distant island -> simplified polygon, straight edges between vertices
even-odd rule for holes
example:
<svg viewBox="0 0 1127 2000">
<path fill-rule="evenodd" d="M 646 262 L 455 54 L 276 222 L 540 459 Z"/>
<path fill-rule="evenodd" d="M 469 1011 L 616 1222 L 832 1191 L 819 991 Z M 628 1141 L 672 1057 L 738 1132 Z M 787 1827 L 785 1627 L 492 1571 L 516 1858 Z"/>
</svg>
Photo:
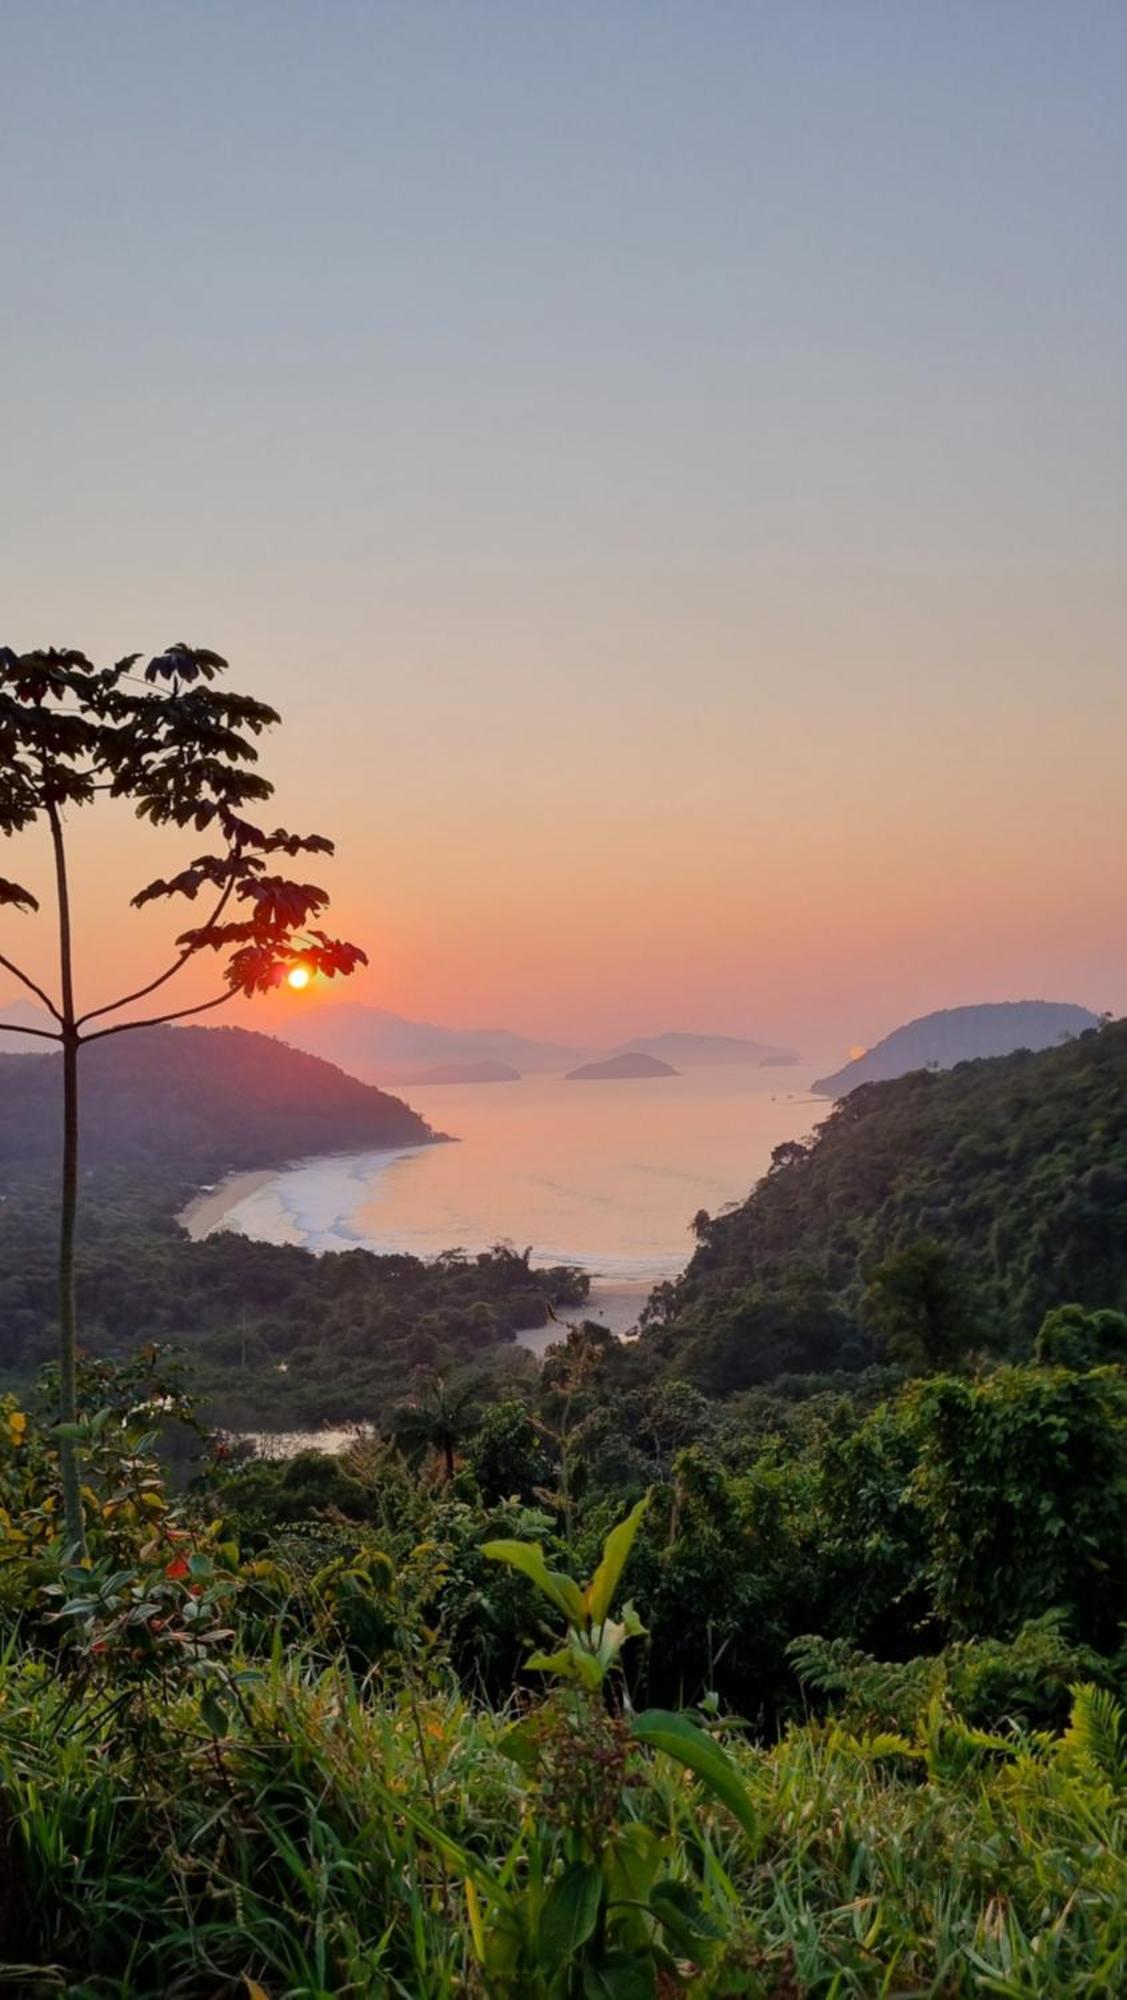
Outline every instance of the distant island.
<svg viewBox="0 0 1127 2000">
<path fill-rule="evenodd" d="M 521 1080 L 521 1071 L 501 1061 L 482 1060 L 475 1062 L 453 1062 L 434 1065 L 402 1080 L 406 1086 L 506 1083 Z"/>
<path fill-rule="evenodd" d="M 625 1052 L 600 1061 L 584 1064 L 566 1074 L 565 1080 L 581 1081 L 620 1080 L 675 1076 L 679 1072 L 668 1063 L 647 1054 Z"/>
<path fill-rule="evenodd" d="M 799 1059 L 793 1050 L 760 1043 L 748 1038 L 674 1031 L 648 1037 L 639 1037 L 619 1045 L 611 1055 L 645 1054 L 680 1068 L 719 1066 L 779 1066 L 795 1064 Z"/>
<path fill-rule="evenodd" d="M 374 1082 L 416 1085 L 429 1083 L 514 1080 L 492 1072 L 498 1068 L 520 1076 L 571 1073 L 576 1067 L 628 1055 L 646 1055 L 680 1069 L 716 1066 L 783 1067 L 799 1062 L 794 1050 L 745 1037 L 677 1031 L 626 1039 L 609 1049 L 539 1040 L 504 1029 L 449 1028 L 404 1017 L 384 1009 L 351 1002 L 325 1004 L 303 1012 L 285 1000 L 263 1005 L 264 1024 L 288 1044 L 337 1063 L 356 1076 Z M 469 1070 L 488 1069 L 489 1075 L 471 1076 Z M 34 1047 L 28 1036 L 18 1046 Z"/>
<path fill-rule="evenodd" d="M 265 1007 L 270 1030 L 290 1045 L 333 1062 L 365 1081 L 400 1084 L 418 1081 L 423 1071 L 455 1065 L 499 1064 L 515 1069 L 519 1075 L 560 1073 L 597 1052 L 588 1047 L 542 1041 L 501 1029 L 453 1029 L 409 1019 L 382 1008 L 351 1002 L 323 1004 L 306 1012 L 284 1004 Z"/>
<path fill-rule="evenodd" d="M 972 1005 L 933 1012 L 899 1027 L 863 1054 L 810 1086 L 815 1093 L 838 1099 L 865 1083 L 892 1080 L 918 1069 L 948 1069 L 963 1061 L 1008 1055 L 1022 1049 L 1039 1052 L 1101 1025 L 1098 1015 L 1077 1004 L 1024 1001 Z"/>
</svg>

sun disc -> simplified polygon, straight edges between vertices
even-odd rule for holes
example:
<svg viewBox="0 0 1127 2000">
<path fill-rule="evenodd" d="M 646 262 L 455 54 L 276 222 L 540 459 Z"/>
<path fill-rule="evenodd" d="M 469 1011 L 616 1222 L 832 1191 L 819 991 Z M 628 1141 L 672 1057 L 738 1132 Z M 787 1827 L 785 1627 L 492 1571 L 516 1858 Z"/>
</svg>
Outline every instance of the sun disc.
<svg viewBox="0 0 1127 2000">
<path fill-rule="evenodd" d="M 311 976 L 309 968 L 298 964 L 292 968 L 287 975 L 287 983 L 291 989 L 299 991 L 307 987 L 310 982 Z"/>
</svg>

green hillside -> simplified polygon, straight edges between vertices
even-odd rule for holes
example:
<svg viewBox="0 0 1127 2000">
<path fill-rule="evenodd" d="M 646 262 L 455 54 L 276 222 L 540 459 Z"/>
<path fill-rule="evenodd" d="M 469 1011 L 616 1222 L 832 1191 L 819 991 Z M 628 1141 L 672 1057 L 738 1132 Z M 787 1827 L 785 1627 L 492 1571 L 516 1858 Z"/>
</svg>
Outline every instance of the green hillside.
<svg viewBox="0 0 1127 2000">
<path fill-rule="evenodd" d="M 889 1260 L 924 1242 L 945 1247 L 969 1345 L 1027 1354 L 1044 1313 L 1064 1301 L 1120 1309 L 1127 1304 L 1127 1020 L 1053 1049 L 963 1064 L 948 1073 L 918 1072 L 893 1081 L 862 1086 L 836 1107 L 809 1144 L 779 1147 L 772 1168 L 742 1205 L 723 1215 L 697 1218 L 698 1248 L 681 1278 L 655 1295 L 647 1341 L 719 1391 L 783 1373 L 861 1366 L 876 1353 L 878 1328 L 872 1280 Z"/>
</svg>

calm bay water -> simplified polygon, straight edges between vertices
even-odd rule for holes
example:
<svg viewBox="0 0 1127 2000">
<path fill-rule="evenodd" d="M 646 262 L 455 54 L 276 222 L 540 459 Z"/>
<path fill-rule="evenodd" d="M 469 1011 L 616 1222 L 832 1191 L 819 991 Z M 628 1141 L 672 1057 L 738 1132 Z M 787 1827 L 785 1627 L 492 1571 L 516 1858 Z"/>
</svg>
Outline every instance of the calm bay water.
<svg viewBox="0 0 1127 2000">
<path fill-rule="evenodd" d="M 324 1251 L 363 1247 L 432 1256 L 454 1247 L 475 1252 L 501 1239 L 532 1248 L 533 1263 L 577 1262 L 593 1275 L 592 1313 L 619 1330 L 633 1324 L 649 1286 L 680 1271 L 692 1250 L 692 1216 L 742 1198 L 768 1166 L 773 1146 L 804 1136 L 829 1113 L 828 1101 L 808 1094 L 813 1069 L 700 1068 L 670 1078 L 574 1084 L 557 1077 L 533 1077 L 511 1084 L 435 1086 L 402 1092 L 435 1128 L 457 1136 L 458 1144 L 341 1156 L 296 1165 L 230 1202 L 220 1225 L 258 1237 Z"/>
</svg>

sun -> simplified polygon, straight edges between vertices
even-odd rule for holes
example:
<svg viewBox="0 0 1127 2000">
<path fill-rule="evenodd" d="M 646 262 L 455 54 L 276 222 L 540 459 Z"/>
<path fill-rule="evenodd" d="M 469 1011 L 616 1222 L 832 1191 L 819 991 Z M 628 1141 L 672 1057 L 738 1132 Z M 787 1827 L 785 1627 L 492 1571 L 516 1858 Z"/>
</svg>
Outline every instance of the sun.
<svg viewBox="0 0 1127 2000">
<path fill-rule="evenodd" d="M 309 968 L 303 965 L 295 965 L 286 976 L 286 982 L 291 989 L 298 991 L 305 989 L 309 984 L 312 976 Z"/>
</svg>

